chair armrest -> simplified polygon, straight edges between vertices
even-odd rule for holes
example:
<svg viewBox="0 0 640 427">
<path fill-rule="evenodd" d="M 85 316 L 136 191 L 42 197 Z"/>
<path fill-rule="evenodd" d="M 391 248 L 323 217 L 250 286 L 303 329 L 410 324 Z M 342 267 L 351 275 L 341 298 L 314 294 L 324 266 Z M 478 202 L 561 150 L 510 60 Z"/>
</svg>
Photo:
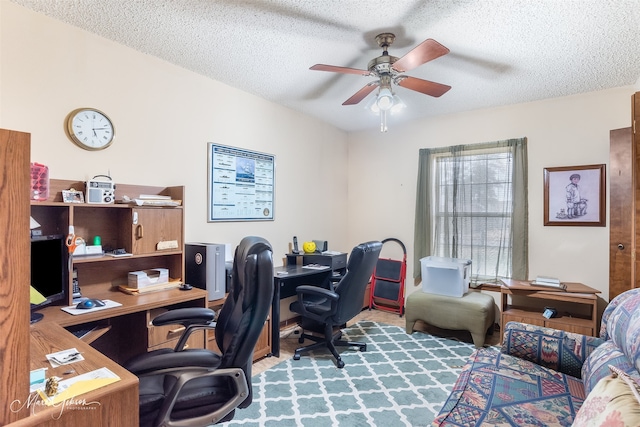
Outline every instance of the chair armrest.
<svg viewBox="0 0 640 427">
<path fill-rule="evenodd" d="M 308 285 L 302 285 L 295 288 L 298 295 L 298 298 L 303 297 L 307 295 L 319 296 L 324 297 L 337 301 L 339 297 L 338 294 L 333 291 L 332 290 L 316 286 Z"/>
<path fill-rule="evenodd" d="M 156 326 L 161 326 L 171 324 L 182 324 L 186 327 L 192 324 L 207 324 L 214 320 L 215 316 L 215 312 L 211 309 L 200 307 L 192 307 L 188 308 L 183 308 L 171 310 L 157 316 L 151 322 Z"/>
<path fill-rule="evenodd" d="M 301 285 L 296 288 L 297 296 L 297 307 L 296 311 L 302 316 L 318 322 L 324 323 L 327 317 L 331 316 L 336 312 L 338 304 L 339 296 L 338 294 L 329 289 L 310 285 Z M 325 307 L 321 309 L 314 304 L 317 302 L 325 299 L 331 302 L 330 308 Z M 312 311 L 308 308 L 315 306 Z"/>
<path fill-rule="evenodd" d="M 140 355 L 127 362 L 124 366 L 129 371 L 138 376 L 152 372 L 156 372 L 160 370 L 198 366 L 209 369 L 218 367 L 221 362 L 221 356 L 209 350 L 203 349 L 190 349 L 179 352 L 175 352 L 170 349 L 161 349 Z"/>
<path fill-rule="evenodd" d="M 505 328 L 501 352 L 517 357 L 577 378 L 581 378 L 581 367 L 591 352 L 605 341 L 599 338 L 560 330 L 517 322 L 508 322 Z"/>
<path fill-rule="evenodd" d="M 189 338 L 193 332 L 203 329 L 215 330 L 217 322 L 212 322 L 209 324 L 203 325 L 197 324 L 193 324 L 188 326 L 181 336 L 173 350 L 177 352 L 183 351 L 186 344 Z"/>
<path fill-rule="evenodd" d="M 249 394 L 249 390 L 246 377 L 244 371 L 240 368 L 230 368 L 205 371 L 197 368 L 192 371 L 179 370 L 179 374 L 173 375 L 177 380 L 167 394 L 156 421 L 161 421 L 159 425 L 170 427 L 185 427 L 197 425 L 204 425 L 215 424 L 221 420 L 248 398 Z M 219 408 L 206 414 L 184 420 L 171 420 L 171 413 L 181 391 L 187 384 L 190 380 L 199 380 L 205 377 L 228 377 L 235 393 Z M 166 373 L 171 375 L 170 371 Z"/>
<path fill-rule="evenodd" d="M 192 333 L 200 329 L 215 329 L 215 322 L 213 322 L 215 316 L 215 312 L 209 308 L 197 307 L 190 307 L 171 310 L 157 316 L 152 321 L 153 326 L 161 326 L 175 324 L 180 324 L 184 326 L 185 330 L 175 347 L 174 351 L 178 352 L 183 350 L 186 343 Z"/>
</svg>

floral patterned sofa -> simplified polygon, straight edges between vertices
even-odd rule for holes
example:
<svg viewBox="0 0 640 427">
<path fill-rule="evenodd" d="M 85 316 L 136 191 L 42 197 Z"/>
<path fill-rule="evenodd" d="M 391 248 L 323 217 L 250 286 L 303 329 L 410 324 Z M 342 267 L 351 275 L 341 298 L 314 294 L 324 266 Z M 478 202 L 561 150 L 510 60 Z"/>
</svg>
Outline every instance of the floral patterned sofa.
<svg viewBox="0 0 640 427">
<path fill-rule="evenodd" d="M 502 348 L 479 348 L 471 355 L 448 398 L 432 426 L 591 426 L 640 426 L 640 372 L 640 289 L 634 289 L 617 296 L 608 305 L 603 314 L 599 338 L 510 321 L 505 328 Z"/>
</svg>

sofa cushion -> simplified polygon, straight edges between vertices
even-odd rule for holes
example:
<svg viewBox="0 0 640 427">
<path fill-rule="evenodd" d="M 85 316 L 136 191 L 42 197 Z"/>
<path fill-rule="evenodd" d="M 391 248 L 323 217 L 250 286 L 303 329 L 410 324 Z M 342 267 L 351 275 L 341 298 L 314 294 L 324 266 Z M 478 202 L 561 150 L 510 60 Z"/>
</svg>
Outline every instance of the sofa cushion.
<svg viewBox="0 0 640 427">
<path fill-rule="evenodd" d="M 638 343 L 640 332 L 637 327 L 640 327 L 640 293 L 634 292 L 617 304 L 606 321 L 607 334 L 620 350 L 632 361 L 636 358 L 638 351 Z M 640 369 L 640 365 L 635 367 Z"/>
<path fill-rule="evenodd" d="M 540 326 L 517 322 L 508 322 L 505 328 L 501 352 L 509 354 L 581 379 L 581 368 L 591 352 L 603 343 L 602 339 Z"/>
<path fill-rule="evenodd" d="M 613 373 L 599 381 L 587 398 L 577 414 L 573 425 L 574 427 L 619 426 L 640 426 L 640 392 L 638 384 L 624 372 L 610 366 Z"/>
<path fill-rule="evenodd" d="M 640 293 L 640 288 L 633 288 L 635 289 L 628 290 L 612 299 L 607 305 L 602 315 L 600 331 L 600 337 L 605 340 L 610 339 L 608 325 L 608 321 L 612 314 L 618 306 L 628 299 L 631 298 L 637 298 Z"/>
<path fill-rule="evenodd" d="M 479 426 L 483 425 L 542 426 L 556 425 L 561 426 L 570 426 L 584 399 L 584 389 L 579 379 L 500 352 L 494 348 L 482 348 L 476 350 L 470 357 L 441 411 L 434 421 L 432 426 Z"/>
<path fill-rule="evenodd" d="M 621 352 L 619 348 L 611 341 L 606 341 L 592 352 L 585 362 L 582 368 L 582 377 L 586 395 L 590 394 L 591 392 L 601 380 L 611 374 L 610 365 L 616 366 L 619 369 L 627 373 L 640 381 L 640 376 L 625 354 Z"/>
</svg>

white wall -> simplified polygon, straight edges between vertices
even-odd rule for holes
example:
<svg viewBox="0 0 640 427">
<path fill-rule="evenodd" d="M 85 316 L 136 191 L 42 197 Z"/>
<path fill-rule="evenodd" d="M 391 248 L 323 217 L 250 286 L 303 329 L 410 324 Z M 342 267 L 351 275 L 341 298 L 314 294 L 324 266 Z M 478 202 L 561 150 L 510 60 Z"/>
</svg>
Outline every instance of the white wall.
<svg viewBox="0 0 640 427">
<path fill-rule="evenodd" d="M 530 277 L 540 274 L 555 275 L 567 281 L 579 281 L 601 290 L 603 298 L 608 299 L 608 227 L 543 227 L 542 222 L 542 170 L 547 167 L 608 163 L 609 130 L 630 126 L 630 96 L 635 90 L 631 87 L 439 117 L 396 127 L 391 118 L 387 134 L 371 131 L 348 135 L 311 118 L 33 12 L 9 2 L 0 2 L 0 127 L 32 132 L 32 160 L 49 165 L 53 178 L 81 180 L 109 171 L 117 183 L 186 186 L 186 240 L 236 243 L 247 234 L 262 235 L 273 243 L 276 258 L 285 252 L 292 235 L 297 234 L 300 240 L 327 239 L 331 249 L 347 251 L 358 242 L 397 236 L 409 249 L 408 292 L 415 291 L 412 280 L 413 222 L 418 148 L 526 137 L 529 141 Z M 275 222 L 206 223 L 206 142 L 213 142 L 275 154 L 277 163 Z M 88 152 L 74 146 L 63 133 L 64 117 L 79 106 L 95 107 L 108 113 L 115 123 L 117 139 L 106 151 Z M 323 180 L 315 179 L 322 172 Z"/>
<path fill-rule="evenodd" d="M 243 236 L 252 234 L 266 237 L 272 244 L 278 266 L 294 234 L 301 240 L 326 239 L 334 250 L 349 250 L 346 227 L 347 219 L 347 157 L 346 134 L 316 120 L 63 23 L 3 1 L 0 7 L 0 127 L 30 132 L 32 140 L 31 160 L 49 165 L 51 178 L 83 181 L 95 175 L 108 173 L 119 183 L 163 186 L 186 185 L 186 240 L 237 244 Z M 207 223 L 207 141 L 274 154 L 276 158 L 275 222 Z M 114 122 L 117 137 L 112 146 L 103 151 L 91 152 L 78 148 L 64 134 L 64 119 L 68 113 L 77 107 L 95 107 L 107 113 Z M 316 180 L 321 170 L 324 179 Z"/>
<path fill-rule="evenodd" d="M 397 237 L 405 243 L 409 252 L 407 292 L 416 291 L 412 277 L 413 234 L 418 152 L 420 148 L 475 143 L 521 137 L 528 138 L 529 192 L 529 230 L 530 278 L 540 275 L 556 276 L 565 281 L 582 282 L 602 291 L 602 297 L 608 300 L 608 247 L 609 243 L 608 210 L 606 227 L 571 227 L 543 226 L 543 168 L 548 167 L 605 164 L 609 162 L 609 130 L 631 126 L 631 95 L 635 92 L 631 86 L 592 93 L 439 117 L 395 128 L 391 120 L 388 133 L 366 132 L 349 135 L 349 237 L 353 241 L 374 237 L 378 238 Z M 609 189 L 607 184 L 607 207 Z"/>
</svg>

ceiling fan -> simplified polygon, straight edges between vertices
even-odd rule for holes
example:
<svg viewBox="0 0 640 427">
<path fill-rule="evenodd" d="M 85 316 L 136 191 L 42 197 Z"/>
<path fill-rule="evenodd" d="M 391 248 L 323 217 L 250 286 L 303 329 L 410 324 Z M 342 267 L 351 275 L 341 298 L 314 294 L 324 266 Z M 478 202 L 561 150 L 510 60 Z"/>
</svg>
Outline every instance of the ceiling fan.
<svg viewBox="0 0 640 427">
<path fill-rule="evenodd" d="M 369 83 L 344 102 L 342 105 L 352 105 L 357 104 L 378 87 L 380 88 L 376 103 L 381 110 L 390 109 L 394 104 L 393 96 L 392 83 L 402 87 L 435 97 L 439 97 L 449 90 L 451 86 L 401 74 L 409 71 L 427 62 L 449 53 L 449 49 L 432 39 L 428 39 L 418 45 L 409 52 L 400 58 L 389 55 L 388 48 L 395 40 L 395 35 L 391 33 L 381 33 L 374 38 L 383 51 L 382 55 L 373 59 L 369 62 L 367 70 L 321 64 L 313 65 L 310 69 L 315 70 L 375 77 L 379 79 Z"/>
</svg>

